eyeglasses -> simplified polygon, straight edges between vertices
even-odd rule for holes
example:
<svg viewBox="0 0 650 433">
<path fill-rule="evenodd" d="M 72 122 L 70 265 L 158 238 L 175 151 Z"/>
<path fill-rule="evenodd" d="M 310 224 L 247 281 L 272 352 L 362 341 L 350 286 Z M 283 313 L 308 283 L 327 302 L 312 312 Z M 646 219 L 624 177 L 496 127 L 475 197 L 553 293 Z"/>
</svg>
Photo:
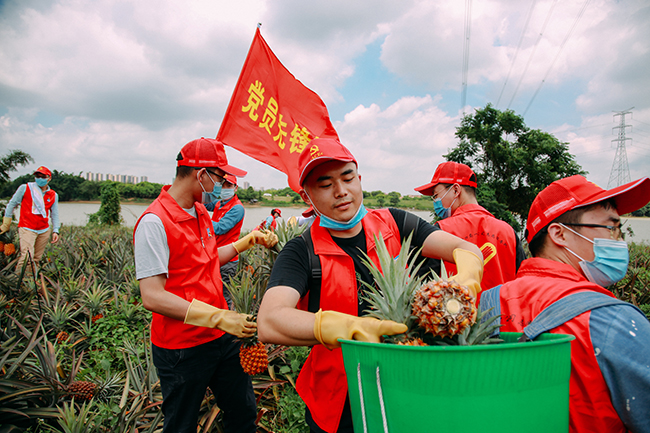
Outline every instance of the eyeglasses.
<svg viewBox="0 0 650 433">
<path fill-rule="evenodd" d="M 431 197 L 433 201 L 437 200 L 438 196 L 437 192 L 435 195 L 434 193 Z M 451 185 L 445 189 L 445 194 L 443 194 L 443 198 L 444 196 L 449 190 L 453 185 Z"/>
<path fill-rule="evenodd" d="M 622 230 L 623 225 L 616 226 L 595 224 L 579 223 L 562 223 L 563 225 L 570 226 L 588 227 L 599 228 L 605 228 L 609 230 L 611 239 L 618 240 L 625 239 L 625 236 Z"/>
<path fill-rule="evenodd" d="M 206 168 L 206 172 L 220 179 L 218 182 L 214 182 L 220 184 L 222 187 L 226 180 L 224 177 L 217 174 L 207 169 Z"/>
</svg>

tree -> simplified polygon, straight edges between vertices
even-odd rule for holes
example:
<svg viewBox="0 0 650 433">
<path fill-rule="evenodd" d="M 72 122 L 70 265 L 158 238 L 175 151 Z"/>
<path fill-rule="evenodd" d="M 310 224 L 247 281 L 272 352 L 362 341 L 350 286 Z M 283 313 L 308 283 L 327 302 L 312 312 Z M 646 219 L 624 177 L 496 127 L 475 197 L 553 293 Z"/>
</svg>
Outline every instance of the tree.
<svg viewBox="0 0 650 433">
<path fill-rule="evenodd" d="M 377 205 L 380 207 L 384 207 L 386 198 L 386 196 L 382 193 L 381 192 L 375 196 L 377 200 Z"/>
<path fill-rule="evenodd" d="M 101 189 L 101 203 L 99 211 L 89 216 L 89 224 L 114 225 L 120 225 L 122 221 L 120 213 L 121 209 L 120 202 L 120 197 L 116 185 L 111 182 L 106 182 Z"/>
<path fill-rule="evenodd" d="M 387 194 L 387 196 L 389 198 L 389 202 L 391 206 L 397 206 L 399 203 L 401 196 L 398 192 L 394 191 L 391 192 Z"/>
<path fill-rule="evenodd" d="M 9 173 L 16 170 L 18 166 L 22 166 L 26 165 L 31 162 L 33 163 L 34 159 L 28 154 L 20 150 L 11 150 L 8 154 L 0 158 L 0 185 L 9 182 L 10 178 Z"/>
<path fill-rule="evenodd" d="M 554 181 L 575 174 L 586 174 L 568 151 L 568 143 L 563 143 L 551 134 L 540 130 L 532 130 L 526 127 L 523 118 L 511 110 L 501 111 L 489 104 L 483 109 L 477 109 L 475 113 L 464 116 L 455 134 L 461 142 L 444 157 L 448 160 L 466 164 L 471 167 L 478 177 L 477 200 L 497 217 L 510 223 L 516 230 L 521 231 L 521 225 L 526 219 L 533 200 L 540 191 Z"/>
</svg>

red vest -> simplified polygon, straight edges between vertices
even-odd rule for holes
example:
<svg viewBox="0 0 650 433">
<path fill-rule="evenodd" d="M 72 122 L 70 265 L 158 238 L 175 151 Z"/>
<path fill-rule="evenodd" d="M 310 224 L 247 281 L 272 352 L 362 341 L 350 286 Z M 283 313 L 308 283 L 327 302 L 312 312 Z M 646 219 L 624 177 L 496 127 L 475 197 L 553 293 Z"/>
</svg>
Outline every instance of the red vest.
<svg viewBox="0 0 650 433">
<path fill-rule="evenodd" d="M 482 290 L 486 290 L 508 281 L 514 280 L 516 273 L 516 254 L 517 240 L 513 228 L 507 223 L 496 218 L 484 208 L 476 204 L 469 204 L 457 208 L 451 217 L 438 221 L 438 225 L 445 231 L 461 238 L 478 246 L 483 254 L 484 262 L 484 270 L 481 285 Z M 451 275 L 457 272 L 455 263 L 444 262 L 447 272 Z"/>
<path fill-rule="evenodd" d="M 239 239 L 241 230 L 243 223 L 243 217 L 239 222 L 232 227 L 229 231 L 221 235 L 217 235 L 217 246 L 219 247 L 233 243 Z M 226 203 L 222 206 L 215 209 L 212 215 L 212 221 L 219 222 L 224 215 L 236 205 L 242 205 L 240 199 L 235 195 Z M 238 261 L 238 255 L 235 255 L 230 261 Z"/>
<path fill-rule="evenodd" d="M 202 204 L 194 203 L 198 218 L 191 217 L 168 193 L 169 185 L 163 187 L 159 196 L 145 211 L 136 224 L 134 234 L 142 216 L 152 213 L 158 216 L 164 225 L 169 251 L 168 276 L 165 285 L 165 290 L 190 302 L 195 298 L 221 309 L 228 309 L 223 293 L 219 265 L 218 248 L 208 211 Z M 157 346 L 168 349 L 177 349 L 194 347 L 220 337 L 225 333 L 221 330 L 184 324 L 182 320 L 178 320 L 153 312 L 151 331 L 151 342 Z"/>
<path fill-rule="evenodd" d="M 571 343 L 570 412 L 570 433 L 614 433 L 627 431 L 613 406 L 607 385 L 600 370 L 590 337 L 589 320 L 592 311 L 587 311 L 549 332 L 555 333 L 572 334 L 577 338 Z M 503 332 L 520 332 L 545 308 L 561 298 L 577 292 L 594 291 L 614 297 L 612 293 L 605 289 L 588 281 L 571 266 L 548 259 L 534 258 L 523 261 L 515 280 L 503 285 L 500 290 Z"/>
<path fill-rule="evenodd" d="M 308 407 L 315 422 L 327 432 L 335 432 L 338 427 L 347 395 L 347 382 L 341 348 L 329 350 L 322 345 L 315 345 L 301 370 L 296 385 L 296 389 Z M 322 269 L 320 308 L 324 310 L 333 310 L 356 316 L 358 311 L 357 284 L 353 260 L 334 241 L 328 231 L 319 225 L 319 217 L 310 228 L 314 246 L 314 251 L 320 258 Z M 391 255 L 398 256 L 401 246 L 399 230 L 390 212 L 386 209 L 380 210 L 368 210 L 368 214 L 361 220 L 365 233 L 368 254 L 374 263 L 379 266 L 373 235 L 381 233 Z M 298 307 L 307 311 L 308 294 L 300 300 Z"/>
<path fill-rule="evenodd" d="M 35 183 L 31 182 L 26 184 L 26 189 L 22 199 L 20 210 L 20 217 L 18 225 L 20 227 L 35 230 L 41 230 L 49 228 L 49 223 L 48 219 L 50 214 L 50 209 L 55 202 L 56 194 L 52 189 L 48 189 L 43 195 L 44 206 L 46 211 L 46 217 L 36 213 L 33 213 L 33 201 L 31 193 L 31 188 L 39 188 Z"/>
</svg>

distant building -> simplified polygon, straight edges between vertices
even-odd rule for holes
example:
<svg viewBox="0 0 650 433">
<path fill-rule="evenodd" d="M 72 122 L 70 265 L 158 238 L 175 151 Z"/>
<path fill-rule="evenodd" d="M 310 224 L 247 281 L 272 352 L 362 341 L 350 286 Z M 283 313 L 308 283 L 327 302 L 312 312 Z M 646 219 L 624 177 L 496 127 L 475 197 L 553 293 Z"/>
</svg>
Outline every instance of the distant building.
<svg viewBox="0 0 650 433">
<path fill-rule="evenodd" d="M 94 181 L 112 181 L 131 184 L 136 184 L 140 182 L 144 182 L 148 181 L 148 176 L 141 176 L 114 174 L 108 174 L 99 173 L 87 172 L 85 176 L 81 176 L 87 180 Z"/>
<path fill-rule="evenodd" d="M 244 181 L 241 186 L 242 189 L 248 189 L 250 187 L 250 183 L 248 181 Z"/>
</svg>

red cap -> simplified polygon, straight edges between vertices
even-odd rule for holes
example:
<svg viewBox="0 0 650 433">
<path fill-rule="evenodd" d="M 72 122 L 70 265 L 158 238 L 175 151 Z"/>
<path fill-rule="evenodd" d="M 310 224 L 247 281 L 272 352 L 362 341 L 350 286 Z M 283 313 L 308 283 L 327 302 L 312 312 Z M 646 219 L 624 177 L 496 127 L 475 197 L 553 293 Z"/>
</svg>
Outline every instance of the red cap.
<svg viewBox="0 0 650 433">
<path fill-rule="evenodd" d="M 550 224 L 554 219 L 571 210 L 590 205 L 610 199 L 614 200 L 619 215 L 629 213 L 641 208 L 650 201 L 650 179 L 645 177 L 609 190 L 605 190 L 580 175 L 576 175 L 555 181 L 539 193 L 535 198 L 529 211 L 526 229 L 526 238 L 528 242 L 543 228 Z"/>
<path fill-rule="evenodd" d="M 281 210 L 278 208 L 276 208 L 272 210 L 271 213 L 272 215 L 275 212 L 277 212 L 280 217 L 281 217 Z"/>
<path fill-rule="evenodd" d="M 312 216 L 315 212 L 313 206 L 310 206 L 308 209 L 302 212 L 302 216 L 306 218 L 308 218 Z"/>
<path fill-rule="evenodd" d="M 34 174 L 39 173 L 51 177 L 52 175 L 51 171 L 46 167 L 44 166 L 39 166 L 34 172 Z"/>
<path fill-rule="evenodd" d="M 302 186 L 306 178 L 311 171 L 320 165 L 327 162 L 332 161 L 353 162 L 358 165 L 356 160 L 349 150 L 337 140 L 332 138 L 318 138 L 311 141 L 308 148 L 304 149 L 299 157 L 298 164 L 300 171 L 299 183 Z"/>
<path fill-rule="evenodd" d="M 233 175 L 229 174 L 226 174 L 224 177 L 225 180 L 230 183 L 234 185 L 237 185 L 237 177 Z"/>
<path fill-rule="evenodd" d="M 438 165 L 435 171 L 431 182 L 416 188 L 415 191 L 417 191 L 424 195 L 433 196 L 433 190 L 436 185 L 441 183 L 446 184 L 455 184 L 464 185 L 476 188 L 477 187 L 476 176 L 469 166 L 460 163 L 452 162 L 445 162 Z"/>
<path fill-rule="evenodd" d="M 186 144 L 180 151 L 182 158 L 177 161 L 177 166 L 185 166 L 197 168 L 210 167 L 215 167 L 220 169 L 228 174 L 243 177 L 248 172 L 229 165 L 223 143 L 215 139 L 201 137 Z"/>
</svg>

